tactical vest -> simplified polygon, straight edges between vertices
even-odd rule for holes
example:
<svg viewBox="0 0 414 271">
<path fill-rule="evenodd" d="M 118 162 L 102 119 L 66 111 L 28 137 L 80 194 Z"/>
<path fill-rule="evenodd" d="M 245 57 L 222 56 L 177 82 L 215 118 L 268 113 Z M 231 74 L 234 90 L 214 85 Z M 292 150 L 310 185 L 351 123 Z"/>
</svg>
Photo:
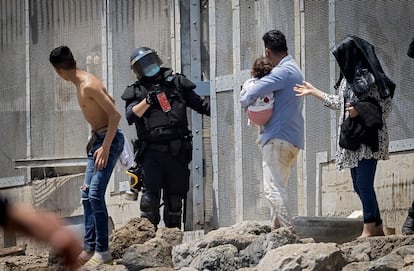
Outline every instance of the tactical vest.
<svg viewBox="0 0 414 271">
<path fill-rule="evenodd" d="M 187 104 L 183 96 L 182 90 L 175 83 L 175 75 L 170 75 L 162 80 L 155 82 L 138 82 L 134 84 L 136 96 L 139 100 L 144 99 L 148 93 L 152 89 L 156 86 L 158 91 L 163 91 L 165 94 L 171 106 L 171 110 L 165 113 L 158 102 L 150 106 L 141 118 L 135 123 L 139 140 L 151 142 L 161 142 L 184 137 L 189 134 L 186 108 Z"/>
</svg>

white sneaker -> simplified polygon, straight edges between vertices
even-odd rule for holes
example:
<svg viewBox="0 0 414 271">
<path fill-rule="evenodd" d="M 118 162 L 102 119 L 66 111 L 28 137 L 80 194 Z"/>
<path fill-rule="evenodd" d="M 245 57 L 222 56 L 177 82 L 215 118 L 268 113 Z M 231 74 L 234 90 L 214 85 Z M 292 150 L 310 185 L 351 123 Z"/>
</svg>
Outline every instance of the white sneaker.
<svg viewBox="0 0 414 271">
<path fill-rule="evenodd" d="M 113 263 L 113 259 L 111 254 L 109 251 L 101 252 L 96 252 L 96 250 L 94 254 L 85 264 L 85 266 L 94 266 L 102 264 L 112 265 Z"/>
<path fill-rule="evenodd" d="M 94 251 L 85 251 L 83 250 L 78 256 L 78 260 L 80 265 L 83 265 L 91 259 L 94 254 Z"/>
</svg>

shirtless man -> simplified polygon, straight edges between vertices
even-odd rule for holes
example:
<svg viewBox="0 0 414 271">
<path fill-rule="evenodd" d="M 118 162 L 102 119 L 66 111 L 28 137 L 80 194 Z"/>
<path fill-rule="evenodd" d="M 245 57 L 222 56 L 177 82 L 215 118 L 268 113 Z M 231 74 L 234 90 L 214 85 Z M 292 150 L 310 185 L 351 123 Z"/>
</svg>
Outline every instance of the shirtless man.
<svg viewBox="0 0 414 271">
<path fill-rule="evenodd" d="M 93 75 L 76 67 L 76 62 L 70 49 L 66 46 L 61 46 L 52 50 L 49 59 L 55 70 L 58 75 L 65 80 L 73 83 L 76 87 L 78 102 L 85 118 L 92 128 L 92 133 L 87 146 L 87 153 L 88 159 L 87 163 L 84 183 L 81 188 L 81 197 L 84 210 L 84 223 L 85 231 L 83 251 L 78 257 L 80 264 L 94 265 L 105 263 L 111 263 L 112 258 L 108 245 L 108 214 L 105 202 L 105 191 L 114 167 L 123 149 L 124 143 L 124 137 L 118 126 L 121 116 L 114 103 L 114 99 L 109 96 L 102 82 Z"/>
</svg>

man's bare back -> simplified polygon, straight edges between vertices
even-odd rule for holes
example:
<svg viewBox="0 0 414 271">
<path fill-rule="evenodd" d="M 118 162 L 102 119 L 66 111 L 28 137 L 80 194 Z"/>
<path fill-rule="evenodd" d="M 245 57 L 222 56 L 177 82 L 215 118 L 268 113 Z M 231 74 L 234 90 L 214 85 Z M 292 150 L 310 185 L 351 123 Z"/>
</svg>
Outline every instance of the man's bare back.
<svg viewBox="0 0 414 271">
<path fill-rule="evenodd" d="M 114 108 L 114 99 L 110 97 L 101 81 L 93 75 L 81 70 L 77 70 L 78 75 L 80 80 L 81 80 L 79 85 L 76 85 L 77 91 L 77 96 L 79 104 L 82 110 L 84 116 L 86 120 L 91 126 L 93 131 L 98 131 L 104 128 L 108 128 L 108 114 L 110 114 L 112 106 Z"/>
<path fill-rule="evenodd" d="M 74 74 L 69 72 L 68 79 L 76 85 L 78 101 L 86 120 L 91 126 L 92 130 L 96 132 L 104 128 L 107 129 L 104 141 L 102 145 L 94 154 L 96 168 L 101 169 L 105 167 L 108 159 L 110 146 L 117 130 L 121 116 L 114 103 L 114 99 L 110 97 L 101 81 L 93 75 L 85 71 L 79 69 L 75 69 Z"/>
</svg>

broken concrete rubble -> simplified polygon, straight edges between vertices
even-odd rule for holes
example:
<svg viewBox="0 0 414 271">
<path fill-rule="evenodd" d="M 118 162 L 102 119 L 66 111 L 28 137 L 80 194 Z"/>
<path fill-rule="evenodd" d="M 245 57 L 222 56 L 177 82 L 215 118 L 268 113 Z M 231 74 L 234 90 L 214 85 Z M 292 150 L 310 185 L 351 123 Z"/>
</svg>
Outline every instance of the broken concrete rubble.
<svg viewBox="0 0 414 271">
<path fill-rule="evenodd" d="M 284 228 L 273 230 L 269 227 L 256 221 L 246 221 L 229 227 L 225 227 L 209 232 L 199 239 L 183 243 L 183 232 L 177 229 L 160 228 L 156 233 L 151 224 L 144 219 L 137 218 L 132 220 L 124 227 L 112 232 L 110 246 L 116 259 L 116 265 L 110 266 L 103 265 L 92 268 L 84 267 L 80 270 L 109 270 L 116 271 L 126 270 L 171 271 L 175 270 L 188 271 L 204 270 L 249 271 L 260 271 L 281 270 L 285 271 L 302 270 L 312 271 L 325 270 L 414 270 L 414 236 L 401 236 L 396 235 L 381 237 L 375 237 L 359 239 L 341 244 L 330 242 L 315 242 L 308 238 L 303 240 L 293 232 Z M 58 266 L 51 261 L 47 261 L 47 257 L 24 256 L 0 257 L 0 270 L 60 270 Z M 34 269 L 33 263 L 37 264 L 38 269 Z"/>
</svg>

